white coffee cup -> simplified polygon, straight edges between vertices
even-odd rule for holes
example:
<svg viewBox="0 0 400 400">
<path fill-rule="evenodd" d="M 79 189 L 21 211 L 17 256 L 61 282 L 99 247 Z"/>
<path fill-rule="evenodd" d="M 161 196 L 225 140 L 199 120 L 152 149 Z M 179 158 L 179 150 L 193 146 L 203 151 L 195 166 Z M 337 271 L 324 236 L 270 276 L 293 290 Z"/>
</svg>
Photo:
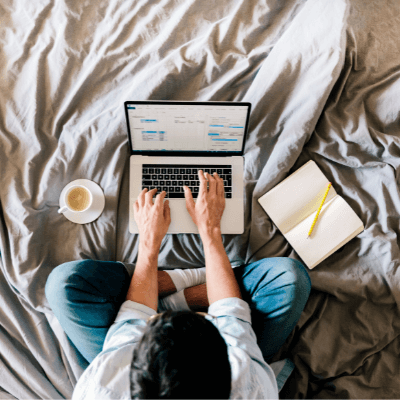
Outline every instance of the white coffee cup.
<svg viewBox="0 0 400 400">
<path fill-rule="evenodd" d="M 59 209 L 57 213 L 63 213 L 67 211 L 75 213 L 80 213 L 88 210 L 92 204 L 93 200 L 93 196 L 91 192 L 87 187 L 80 185 L 71 186 L 65 193 L 64 198 L 65 206 Z"/>
</svg>

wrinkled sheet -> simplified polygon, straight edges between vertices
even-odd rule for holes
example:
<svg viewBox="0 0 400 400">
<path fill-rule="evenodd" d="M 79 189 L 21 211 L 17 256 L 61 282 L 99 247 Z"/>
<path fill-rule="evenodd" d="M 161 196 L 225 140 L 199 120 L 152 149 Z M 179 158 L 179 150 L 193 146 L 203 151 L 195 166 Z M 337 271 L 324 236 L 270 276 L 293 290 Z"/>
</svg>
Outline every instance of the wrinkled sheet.
<svg viewBox="0 0 400 400">
<path fill-rule="evenodd" d="M 2 255 L 0 289 L 0 398 L 70 398 L 77 380 L 87 366 L 54 317 L 44 294 L 46 279 L 55 266 L 72 260 L 91 259 L 136 263 L 139 237 L 128 232 L 129 153 L 123 102 L 129 100 L 248 101 L 253 104 L 245 152 L 245 232 L 241 235 L 223 235 L 224 246 L 233 267 L 268 257 L 291 257 L 299 259 L 256 200 L 309 160 L 314 160 L 335 188 L 363 221 L 365 230 L 310 272 L 312 292 L 299 322 L 273 361 L 289 356 L 297 366 L 280 394 L 282 398 L 398 398 L 400 394 L 400 326 L 399 217 L 400 3 L 387 0 L 366 2 L 359 0 L 294 0 L 290 1 L 222 0 L 211 4 L 199 0 L 177 1 L 49 1 L 7 0 L 0 3 L 0 246 Z M 73 224 L 58 212 L 60 192 L 69 181 L 84 177 L 101 185 L 107 201 L 101 217 L 88 225 Z M 204 267 L 203 248 L 198 234 L 166 235 L 159 257 L 159 269 Z"/>
</svg>

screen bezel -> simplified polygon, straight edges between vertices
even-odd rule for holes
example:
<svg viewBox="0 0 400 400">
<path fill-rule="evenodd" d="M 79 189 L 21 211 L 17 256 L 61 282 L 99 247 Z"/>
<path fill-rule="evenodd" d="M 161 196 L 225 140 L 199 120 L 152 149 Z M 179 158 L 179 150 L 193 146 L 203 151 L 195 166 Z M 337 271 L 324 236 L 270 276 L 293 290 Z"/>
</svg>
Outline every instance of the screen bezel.
<svg viewBox="0 0 400 400">
<path fill-rule="evenodd" d="M 251 103 L 247 102 L 204 102 L 180 101 L 152 101 L 149 100 L 145 101 L 125 101 L 124 104 L 126 120 L 128 130 L 129 148 L 131 155 L 156 156 L 171 156 L 198 157 L 243 156 L 244 152 L 244 148 L 247 136 L 251 109 Z M 129 122 L 128 105 L 143 104 L 166 104 L 166 103 L 174 105 L 215 105 L 222 106 L 226 105 L 233 106 L 246 106 L 248 107 L 246 119 L 246 124 L 244 132 L 242 147 L 241 152 L 214 151 L 216 152 L 204 151 L 159 151 L 133 150 L 132 148 L 131 131 Z"/>
</svg>

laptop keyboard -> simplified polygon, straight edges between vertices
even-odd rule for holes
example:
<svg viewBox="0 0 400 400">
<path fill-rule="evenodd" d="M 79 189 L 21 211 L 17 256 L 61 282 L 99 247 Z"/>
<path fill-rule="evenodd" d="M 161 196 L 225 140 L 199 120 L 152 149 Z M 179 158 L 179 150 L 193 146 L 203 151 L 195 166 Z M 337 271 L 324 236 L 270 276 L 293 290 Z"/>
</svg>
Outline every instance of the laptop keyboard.
<svg viewBox="0 0 400 400">
<path fill-rule="evenodd" d="M 166 164 L 168 165 L 156 164 L 143 164 L 142 169 L 142 190 L 146 188 L 149 190 L 157 188 L 157 194 L 166 191 L 166 198 L 185 198 L 183 186 L 189 187 L 192 193 L 193 198 L 197 198 L 200 190 L 200 181 L 198 175 L 198 170 L 212 174 L 217 171 L 218 176 L 224 180 L 224 184 L 225 198 L 232 198 L 232 165 L 226 165 L 176 165 Z"/>
</svg>

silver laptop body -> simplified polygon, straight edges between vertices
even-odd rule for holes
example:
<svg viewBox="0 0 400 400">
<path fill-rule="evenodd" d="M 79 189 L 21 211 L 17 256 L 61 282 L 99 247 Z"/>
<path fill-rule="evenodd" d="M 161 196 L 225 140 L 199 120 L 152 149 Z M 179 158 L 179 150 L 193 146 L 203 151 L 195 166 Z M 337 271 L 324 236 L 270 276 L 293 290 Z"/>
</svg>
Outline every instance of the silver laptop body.
<svg viewBox="0 0 400 400">
<path fill-rule="evenodd" d="M 242 102 L 189 102 L 167 101 L 128 101 L 124 103 L 127 123 L 130 153 L 129 231 L 135 235 L 139 232 L 134 216 L 133 206 L 139 195 L 146 186 L 149 190 L 158 187 L 156 195 L 164 190 L 168 193 L 165 198 L 169 200 L 171 215 L 171 222 L 167 234 L 188 233 L 199 233 L 196 225 L 187 211 L 183 185 L 189 186 L 196 203 L 199 188 L 198 169 L 209 169 L 210 175 L 214 170 L 224 178 L 225 198 L 225 207 L 221 222 L 221 234 L 242 234 L 244 230 L 243 179 L 244 158 L 243 154 L 250 116 L 251 104 Z"/>
</svg>

